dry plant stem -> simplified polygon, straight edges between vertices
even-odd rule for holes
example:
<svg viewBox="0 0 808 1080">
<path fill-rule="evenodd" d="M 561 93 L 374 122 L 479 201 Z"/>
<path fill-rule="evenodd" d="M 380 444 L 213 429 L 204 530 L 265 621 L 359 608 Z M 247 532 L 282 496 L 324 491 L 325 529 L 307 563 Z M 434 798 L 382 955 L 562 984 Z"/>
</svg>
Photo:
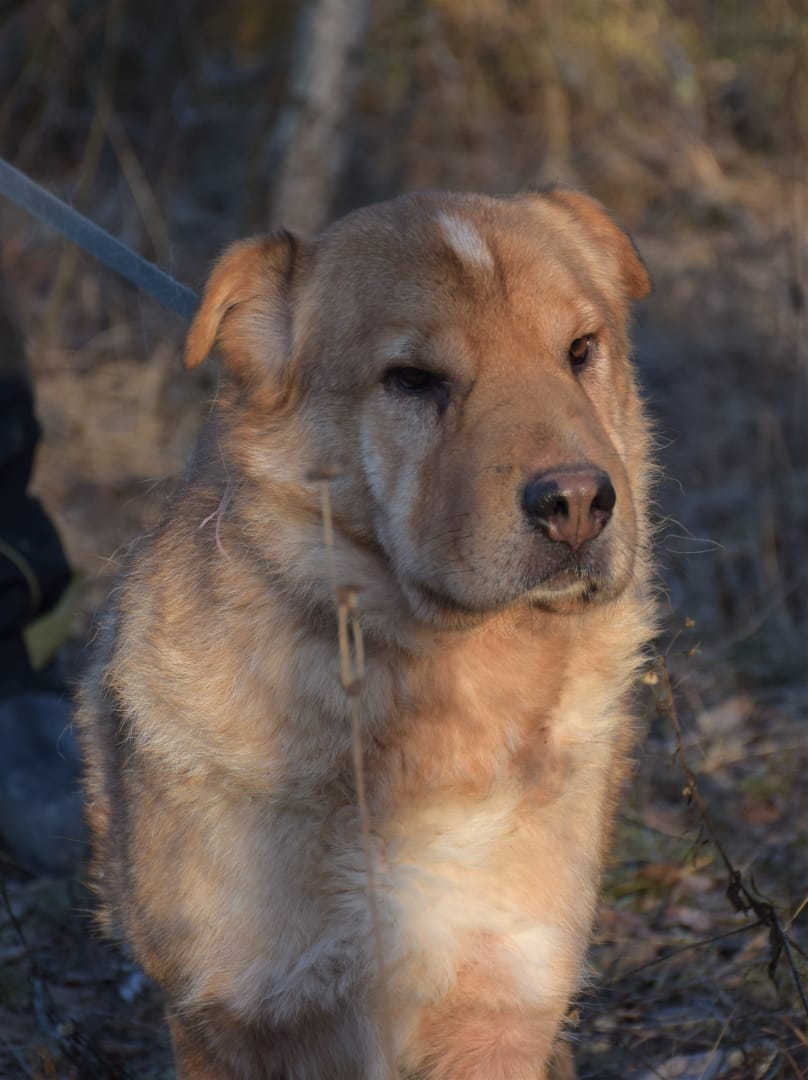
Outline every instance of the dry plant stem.
<svg viewBox="0 0 808 1080">
<path fill-rule="evenodd" d="M 785 956 L 804 1012 L 808 1017 L 808 1000 L 793 958 L 792 945 L 773 905 L 763 899 L 744 882 L 741 871 L 735 867 L 722 844 L 712 823 L 694 773 L 688 764 L 683 735 L 668 668 L 664 657 L 656 656 L 658 707 L 661 714 L 669 718 L 676 735 L 678 757 L 687 782 L 687 793 L 698 811 L 702 827 L 719 854 L 726 868 L 729 878 L 726 895 L 735 910 L 744 913 L 751 912 L 757 917 L 757 923 L 766 926 L 769 932 L 769 976 L 773 981 L 781 957 Z"/>
<path fill-rule="evenodd" d="M 354 686 L 355 679 L 351 657 L 351 653 L 348 622 L 349 618 L 349 613 L 347 605 L 338 601 L 337 613 L 338 625 L 338 641 L 340 661 L 340 679 L 343 689 L 348 693 L 352 693 L 359 688 Z"/>
<path fill-rule="evenodd" d="M 29 946 L 21 925 L 12 907 L 8 896 L 5 877 L 0 873 L 0 894 L 12 928 L 26 958 L 34 1005 L 34 1010 L 38 1024 L 43 1031 L 57 1031 L 58 1025 L 54 1004 L 47 983 Z"/>
<path fill-rule="evenodd" d="M 113 149 L 138 211 L 142 226 L 154 251 L 157 264 L 164 264 L 168 259 L 170 248 L 170 237 L 167 225 L 156 196 L 138 156 L 120 119 L 113 110 L 102 110 L 101 120 L 105 125 L 105 133 Z"/>
<path fill-rule="evenodd" d="M 350 698 L 352 758 L 362 841 L 366 861 L 369 911 L 371 919 L 378 978 L 378 992 L 377 1013 L 379 1017 L 382 1051 L 390 1078 L 395 1075 L 391 1015 L 387 998 L 387 981 L 377 897 L 370 820 L 367 799 L 361 737 L 361 720 L 359 695 L 365 674 L 364 646 L 359 619 L 356 588 L 349 586 L 338 586 L 336 580 L 333 525 L 328 478 L 319 478 L 324 536 L 331 579 L 336 603 L 341 685 Z"/>
<path fill-rule="evenodd" d="M 806 896 L 800 903 L 789 920 L 789 929 L 808 906 L 808 896 Z"/>
<path fill-rule="evenodd" d="M 755 929 L 762 925 L 759 919 L 731 930 L 673 949 L 654 959 L 621 973 L 603 984 L 607 986 L 614 986 L 647 970 L 664 963 L 679 955 L 689 951 L 701 948 L 717 942 Z"/>
<path fill-rule="evenodd" d="M 92 121 L 72 198 L 72 205 L 79 210 L 83 209 L 88 197 L 90 186 L 97 172 L 113 106 L 109 88 L 112 84 L 124 0 L 112 0 L 107 11 L 101 82 Z M 78 248 L 72 245 L 64 248 L 57 266 L 53 287 L 42 318 L 42 327 L 34 346 L 34 354 L 41 362 L 49 346 L 65 305 L 68 290 L 74 278 L 79 255 Z"/>
</svg>

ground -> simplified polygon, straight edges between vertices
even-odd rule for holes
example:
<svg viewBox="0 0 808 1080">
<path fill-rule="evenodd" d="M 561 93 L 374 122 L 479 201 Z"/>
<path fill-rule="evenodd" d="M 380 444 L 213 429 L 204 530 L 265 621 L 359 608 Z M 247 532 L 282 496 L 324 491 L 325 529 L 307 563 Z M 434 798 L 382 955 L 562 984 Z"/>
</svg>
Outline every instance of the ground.
<svg viewBox="0 0 808 1080">
<path fill-rule="evenodd" d="M 334 209 L 421 185 L 507 190 L 558 175 L 603 197 L 631 228 L 656 282 L 656 296 L 638 313 L 637 361 L 658 434 L 659 656 L 638 690 L 647 730 L 621 811 L 592 953 L 592 978 L 569 1023 L 583 1077 L 619 1080 L 782 1080 L 807 1076 L 808 762 L 806 664 L 808 485 L 805 316 L 808 207 L 805 126 L 806 16 L 797 3 L 760 4 L 761 25 L 746 23 L 735 5 L 634 3 L 572 6 L 565 16 L 540 3 L 468 5 L 384 0 L 371 21 L 353 112 L 348 163 Z M 6 19 L 7 103 L 0 117 L 0 150 L 196 287 L 223 241 L 268 224 L 260 148 L 286 77 L 281 53 L 288 24 L 247 25 L 249 5 L 237 3 L 227 21 L 204 2 L 194 31 L 167 18 L 159 50 L 143 50 L 156 4 L 125 18 L 117 84 L 119 126 L 98 124 L 98 88 L 108 76 L 101 5 L 41 6 L 20 2 Z M 27 336 L 43 434 L 35 487 L 57 521 L 80 580 L 79 601 L 62 665 L 75 675 L 86 661 L 85 645 L 129 541 L 159 515 L 215 391 L 215 372 L 184 373 L 179 363 L 183 326 L 16 211 L 7 209 L 0 234 L 0 266 Z M 157 994 L 120 952 L 100 940 L 91 923 L 92 898 L 80 883 L 32 877 L 6 859 L 0 866 L 0 1076 L 144 1079 L 173 1076 Z"/>
</svg>

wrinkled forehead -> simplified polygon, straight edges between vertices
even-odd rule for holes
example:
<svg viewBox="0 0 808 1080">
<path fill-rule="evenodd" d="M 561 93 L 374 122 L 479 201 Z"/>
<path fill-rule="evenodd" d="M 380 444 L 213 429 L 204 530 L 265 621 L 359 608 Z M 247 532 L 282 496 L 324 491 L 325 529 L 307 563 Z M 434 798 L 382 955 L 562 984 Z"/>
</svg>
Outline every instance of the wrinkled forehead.
<svg viewBox="0 0 808 1080">
<path fill-rule="evenodd" d="M 563 215 L 530 199 L 501 200 L 474 196 L 420 196 L 406 197 L 347 216 L 329 230 L 317 241 L 314 276 L 316 302 L 341 311 L 343 320 L 362 317 L 368 310 L 382 312 L 390 322 L 455 318 L 471 321 L 484 311 L 488 316 L 546 319 L 551 311 L 560 318 L 568 308 L 572 318 L 597 322 L 612 305 L 608 283 L 598 263 L 597 252 L 564 227 Z"/>
</svg>

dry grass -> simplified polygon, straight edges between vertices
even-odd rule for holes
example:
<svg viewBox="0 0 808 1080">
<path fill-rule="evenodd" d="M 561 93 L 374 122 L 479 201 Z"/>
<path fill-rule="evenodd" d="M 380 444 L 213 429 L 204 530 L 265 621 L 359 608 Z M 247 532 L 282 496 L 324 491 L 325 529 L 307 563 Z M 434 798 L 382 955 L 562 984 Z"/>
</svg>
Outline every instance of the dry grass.
<svg viewBox="0 0 808 1080">
<path fill-rule="evenodd" d="M 559 175 L 582 184 L 612 205 L 635 231 L 658 287 L 638 330 L 638 359 L 659 426 L 666 480 L 660 491 L 660 583 L 673 629 L 662 645 L 676 689 L 681 735 L 646 687 L 649 734 L 622 817 L 593 952 L 593 981 L 578 1008 L 579 1056 L 584 1077 L 767 1080 L 808 1077 L 807 1021 L 794 974 L 807 985 L 808 765 L 806 668 L 808 484 L 805 318 L 808 200 L 808 12 L 799 0 L 767 0 L 759 5 L 633 0 L 570 4 L 387 0 L 375 5 L 351 127 L 351 156 L 335 209 L 423 184 L 504 191 Z M 285 85 L 291 4 L 222 6 L 201 0 L 194 13 L 149 1 L 123 8 L 115 46 L 111 9 L 83 0 L 51 4 L 21 0 L 0 17 L 0 151 L 65 195 L 81 179 L 92 216 L 195 286 L 222 242 L 266 224 L 266 148 Z M 64 245 L 14 211 L 3 211 L 0 264 L 28 336 L 44 433 L 36 487 L 56 518 L 85 585 L 68 662 L 80 668 L 84 638 L 131 538 L 159 515 L 215 391 L 215 376 L 180 372 L 180 327 L 81 257 L 55 292 Z M 7 906 L 0 902 L 0 1076 L 169 1077 L 172 1070 L 155 994 L 119 954 L 88 933 L 80 887 L 33 879 L 5 863 Z M 772 930 L 727 898 L 728 874 L 715 837 L 756 901 L 769 907 L 790 942 L 771 975 Z M 682 765 L 683 753 L 696 780 L 701 807 Z"/>
</svg>

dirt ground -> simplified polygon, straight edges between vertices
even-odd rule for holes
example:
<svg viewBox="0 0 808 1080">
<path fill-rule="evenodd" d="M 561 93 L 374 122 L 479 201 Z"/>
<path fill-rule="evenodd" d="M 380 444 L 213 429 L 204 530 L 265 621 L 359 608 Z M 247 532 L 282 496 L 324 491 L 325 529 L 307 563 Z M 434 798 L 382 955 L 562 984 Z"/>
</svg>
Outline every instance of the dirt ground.
<svg viewBox="0 0 808 1080">
<path fill-rule="evenodd" d="M 602 197 L 630 227 L 657 283 L 655 296 L 638 312 L 635 353 L 658 432 L 660 656 L 637 691 L 648 727 L 621 813 L 592 954 L 592 978 L 570 1021 L 582 1077 L 611 1080 L 781 1080 L 808 1076 L 808 709 L 807 664 L 808 406 L 806 323 L 808 243 L 808 13 L 796 3 L 761 3 L 753 20 L 738 4 L 640 2 L 564 5 L 386 0 L 374 8 L 351 106 L 347 158 L 331 211 L 420 186 L 507 191 L 558 176 Z M 272 223 L 265 148 L 287 83 L 294 4 L 276 5 L 272 18 L 238 2 L 225 18 L 211 2 L 158 24 L 154 2 L 122 16 L 114 79 L 109 73 L 109 9 L 103 4 L 26 2 L 0 17 L 0 152 L 196 288 L 223 242 Z M 81 581 L 77 611 L 61 662 L 71 675 L 80 673 L 93 625 L 132 537 L 158 518 L 216 390 L 215 370 L 181 371 L 182 324 L 14 209 L 4 207 L 0 221 L 0 268 L 26 333 L 43 432 L 35 488 L 54 516 Z M 91 928 L 92 899 L 80 883 L 32 877 L 0 857 L 0 1077 L 169 1078 L 173 1073 L 158 997 L 136 968 Z M 102 86 L 115 87 L 114 120 L 98 121 Z"/>
</svg>

